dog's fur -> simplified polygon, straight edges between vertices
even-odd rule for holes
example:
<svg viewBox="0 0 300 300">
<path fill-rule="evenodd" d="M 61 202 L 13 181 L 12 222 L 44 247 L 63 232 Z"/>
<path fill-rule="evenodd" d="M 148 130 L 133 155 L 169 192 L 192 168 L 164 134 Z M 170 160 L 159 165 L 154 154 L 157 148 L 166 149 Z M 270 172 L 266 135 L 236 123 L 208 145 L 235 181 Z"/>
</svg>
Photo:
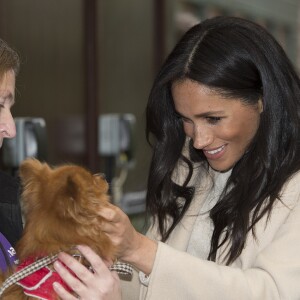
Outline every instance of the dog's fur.
<svg viewBox="0 0 300 300">
<path fill-rule="evenodd" d="M 25 221 L 24 231 L 22 237 L 16 246 L 16 251 L 20 262 L 29 257 L 38 257 L 45 256 L 56 253 L 60 251 L 69 251 L 69 249 L 79 244 L 84 244 L 89 246 L 97 253 L 103 257 L 114 260 L 115 256 L 115 250 L 109 238 L 102 232 L 101 227 L 102 218 L 96 213 L 108 204 L 109 200 L 108 191 L 108 185 L 101 175 L 93 175 L 84 168 L 76 165 L 64 165 L 51 168 L 47 163 L 42 163 L 35 159 L 26 159 L 20 167 L 19 173 L 23 187 L 21 200 Z M 21 287 L 14 285 L 5 292 L 1 299 L 6 300 L 18 299 L 23 300 L 36 299 L 36 298 L 25 296 Z"/>
</svg>

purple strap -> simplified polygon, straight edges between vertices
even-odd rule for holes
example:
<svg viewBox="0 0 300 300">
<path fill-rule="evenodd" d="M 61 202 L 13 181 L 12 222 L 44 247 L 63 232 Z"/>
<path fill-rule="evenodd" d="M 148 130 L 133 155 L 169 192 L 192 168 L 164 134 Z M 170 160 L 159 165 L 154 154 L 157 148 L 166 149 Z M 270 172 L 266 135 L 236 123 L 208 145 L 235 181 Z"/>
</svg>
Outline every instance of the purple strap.
<svg viewBox="0 0 300 300">
<path fill-rule="evenodd" d="M 5 272 L 10 266 L 17 265 L 18 261 L 18 259 L 16 255 L 16 251 L 15 250 L 1 232 L 0 233 L 0 268 L 2 272 Z"/>
</svg>

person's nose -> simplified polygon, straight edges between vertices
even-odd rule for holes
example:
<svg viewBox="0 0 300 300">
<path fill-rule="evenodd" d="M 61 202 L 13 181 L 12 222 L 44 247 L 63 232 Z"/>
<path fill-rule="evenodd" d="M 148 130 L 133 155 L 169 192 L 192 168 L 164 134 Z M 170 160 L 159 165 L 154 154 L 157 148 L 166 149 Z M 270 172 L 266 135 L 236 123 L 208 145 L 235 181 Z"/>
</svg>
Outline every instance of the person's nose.
<svg viewBox="0 0 300 300">
<path fill-rule="evenodd" d="M 10 110 L 6 110 L 5 112 L 1 112 L 0 129 L 1 135 L 2 133 L 3 138 L 14 138 L 16 135 L 16 128 L 15 123 Z"/>
<path fill-rule="evenodd" d="M 202 149 L 210 145 L 213 141 L 213 135 L 212 131 L 204 126 L 197 126 L 196 128 L 195 126 L 194 133 L 193 144 L 194 148 L 201 150 Z"/>
</svg>

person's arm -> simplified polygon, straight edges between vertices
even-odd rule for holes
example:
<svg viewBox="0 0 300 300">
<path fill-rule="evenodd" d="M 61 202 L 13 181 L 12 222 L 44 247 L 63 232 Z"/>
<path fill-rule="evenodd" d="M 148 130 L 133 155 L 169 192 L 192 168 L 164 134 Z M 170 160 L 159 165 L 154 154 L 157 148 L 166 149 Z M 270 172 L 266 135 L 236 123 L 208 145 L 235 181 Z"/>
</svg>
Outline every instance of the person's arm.
<svg viewBox="0 0 300 300">
<path fill-rule="evenodd" d="M 272 216 L 268 225 L 276 228 L 274 236 L 268 244 L 255 253 L 249 253 L 241 258 L 235 266 L 226 266 L 197 258 L 184 252 L 179 251 L 163 243 L 159 243 L 156 257 L 149 281 L 148 288 L 143 287 L 147 292 L 147 300 L 161 299 L 188 299 L 192 300 L 201 299 L 213 300 L 220 299 L 224 300 L 253 299 L 275 300 L 284 299 L 295 300 L 300 299 L 300 231 L 300 204 L 298 199 L 297 205 L 290 211 L 283 203 L 281 208 L 275 207 L 275 214 L 282 209 L 290 212 L 283 214 L 280 221 Z M 264 241 L 263 229 L 262 234 L 258 236 L 257 247 Z M 292 190 L 289 195 L 299 198 Z M 249 266 L 248 260 L 252 261 Z M 253 255 L 253 262 L 251 257 Z"/>
<path fill-rule="evenodd" d="M 52 285 L 58 296 L 63 300 L 89 299 L 106 300 L 121 300 L 121 295 L 120 284 L 118 274 L 115 272 L 111 272 L 108 268 L 108 263 L 104 262 L 92 249 L 86 246 L 78 246 L 78 250 L 83 254 L 90 263 L 93 269 L 93 273 L 84 266 L 68 254 L 64 253 L 60 253 L 58 257 L 59 260 L 54 263 L 54 267 L 61 277 L 75 294 L 73 294 L 66 290 L 63 286 L 56 282 Z M 68 269 L 64 266 L 67 266 L 77 277 L 70 273 Z"/>
</svg>

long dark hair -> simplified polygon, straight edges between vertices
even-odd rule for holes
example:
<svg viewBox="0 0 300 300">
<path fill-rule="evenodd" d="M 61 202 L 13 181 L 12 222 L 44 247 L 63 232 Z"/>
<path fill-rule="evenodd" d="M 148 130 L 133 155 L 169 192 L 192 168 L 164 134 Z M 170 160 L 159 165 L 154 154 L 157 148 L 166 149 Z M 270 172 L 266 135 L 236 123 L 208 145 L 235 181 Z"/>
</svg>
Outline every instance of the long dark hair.
<svg viewBox="0 0 300 300">
<path fill-rule="evenodd" d="M 242 252 L 249 230 L 255 235 L 255 224 L 264 216 L 270 214 L 275 201 L 280 200 L 280 192 L 284 184 L 300 167 L 299 139 L 300 135 L 299 113 L 300 81 L 292 65 L 281 47 L 271 35 L 262 27 L 250 21 L 233 17 L 218 17 L 206 20 L 190 29 L 179 42 L 171 53 L 162 67 L 153 85 L 146 110 L 147 122 L 146 131 L 147 139 L 153 148 L 153 152 L 148 181 L 147 212 L 157 219 L 162 241 L 166 241 L 173 230 L 183 217 L 194 196 L 194 187 L 188 185 L 193 169 L 194 160 L 208 164 L 200 151 L 190 147 L 189 159 L 182 156 L 182 150 L 185 140 L 185 136 L 181 120 L 176 116 L 171 91 L 171 87 L 174 82 L 187 78 L 205 85 L 231 98 L 236 98 L 250 105 L 257 104 L 259 99 L 264 103 L 258 130 L 245 154 L 235 165 L 219 200 L 210 212 L 210 216 L 214 224 L 210 253 L 208 259 L 215 261 L 218 248 L 227 241 L 231 243 L 226 259 L 227 264 L 233 262 Z M 181 158 L 191 170 L 183 185 L 175 184 L 170 177 L 177 163 Z M 183 197 L 186 201 L 175 201 L 179 197 Z M 171 218 L 171 224 L 167 226 L 166 219 Z"/>
</svg>

